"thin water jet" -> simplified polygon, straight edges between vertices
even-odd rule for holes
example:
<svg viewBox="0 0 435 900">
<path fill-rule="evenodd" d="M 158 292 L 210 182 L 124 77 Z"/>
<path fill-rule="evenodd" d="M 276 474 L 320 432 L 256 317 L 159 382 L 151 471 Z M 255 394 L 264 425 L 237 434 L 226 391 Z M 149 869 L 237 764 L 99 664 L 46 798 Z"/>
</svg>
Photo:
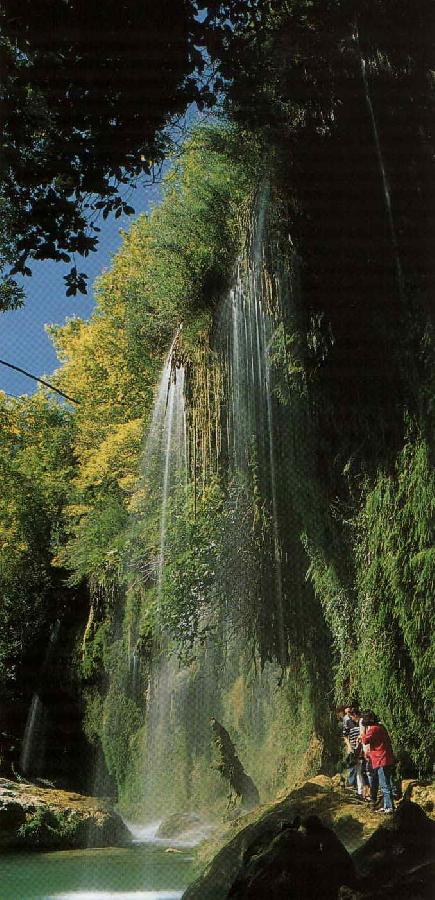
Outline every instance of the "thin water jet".
<svg viewBox="0 0 435 900">
<path fill-rule="evenodd" d="M 153 512 L 158 515 L 159 527 L 156 573 L 156 580 L 158 603 L 161 599 L 168 512 L 172 498 L 179 485 L 186 478 L 186 449 L 187 445 L 184 388 L 185 375 L 183 366 L 174 366 L 174 355 L 181 328 L 180 326 L 171 345 L 159 382 L 142 460 L 141 477 L 146 489 L 145 512 L 148 516 Z"/>
<path fill-rule="evenodd" d="M 47 715 L 47 710 L 40 696 L 40 688 L 34 692 L 31 701 L 24 731 L 20 760 L 20 768 L 25 776 L 32 775 L 37 776 L 42 774 L 45 752 Z M 39 681 L 43 682 L 45 673 L 54 653 L 60 631 L 60 620 L 56 620 L 51 630 L 49 641 L 39 676 Z"/>
<path fill-rule="evenodd" d="M 385 208 L 390 234 L 398 291 L 401 302 L 406 307 L 406 297 L 403 272 L 392 206 L 390 186 L 385 164 L 376 116 L 371 96 L 367 70 L 367 63 L 361 49 L 358 25 L 355 25 L 354 34 L 355 43 L 357 47 L 365 100 L 372 128 L 373 136 L 382 184 Z"/>
<path fill-rule="evenodd" d="M 164 452 L 163 485 L 162 483 L 159 546 L 159 560 L 157 584 L 158 602 L 161 598 L 167 525 L 168 507 L 171 491 L 179 481 L 183 471 L 186 467 L 185 450 L 186 452 L 184 393 L 184 368 L 180 367 L 173 373 L 172 368 L 169 374 L 170 379 L 166 404 L 166 412 L 163 430 Z"/>
</svg>

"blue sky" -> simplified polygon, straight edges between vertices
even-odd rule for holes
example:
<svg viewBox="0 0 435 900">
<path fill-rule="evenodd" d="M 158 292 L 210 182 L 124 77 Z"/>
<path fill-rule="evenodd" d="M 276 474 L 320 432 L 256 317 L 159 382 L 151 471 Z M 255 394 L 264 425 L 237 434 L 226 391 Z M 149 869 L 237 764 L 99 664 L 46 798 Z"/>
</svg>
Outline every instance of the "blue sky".
<svg viewBox="0 0 435 900">
<path fill-rule="evenodd" d="M 53 346 L 44 329 L 45 324 L 63 324 L 68 317 L 77 316 L 88 319 L 94 307 L 93 292 L 93 282 L 102 271 L 110 267 L 112 257 L 122 243 L 121 230 L 128 230 L 139 213 L 149 211 L 160 202 L 162 194 L 160 183 L 144 185 L 139 184 L 126 198 L 136 211 L 134 216 L 109 217 L 104 221 L 101 216 L 98 224 L 101 229 L 97 251 L 86 258 L 77 258 L 77 268 L 88 275 L 88 294 L 66 297 L 63 276 L 69 272 L 71 264 L 44 261 L 30 263 L 33 275 L 22 280 L 26 296 L 25 304 L 21 309 L 0 313 L 0 358 L 17 366 L 37 376 L 49 376 L 59 365 Z M 32 394 L 38 387 L 37 382 L 0 364 L 0 389 L 11 395 Z M 213 113 L 206 111 L 200 112 L 193 103 L 180 120 L 178 126 L 172 121 L 168 131 L 179 150 L 191 127 L 200 121 L 213 120 Z M 163 164 L 161 175 L 167 172 L 172 162 L 167 159 Z"/>
<path fill-rule="evenodd" d="M 88 318 L 94 306 L 92 285 L 95 278 L 105 268 L 110 267 L 111 259 L 123 240 L 119 230 L 128 230 L 136 216 L 116 218 L 110 216 L 106 221 L 102 220 L 98 250 L 85 259 L 79 258 L 77 262 L 78 269 L 89 274 L 89 287 L 87 296 L 66 297 L 63 277 L 69 270 L 71 265 L 49 261 L 31 263 L 33 274 L 22 281 L 26 294 L 25 305 L 21 309 L 0 313 L 0 357 L 36 375 L 50 375 L 59 364 L 50 340 L 44 330 L 45 323 L 62 324 L 67 317 L 77 315 L 83 318 Z M 11 395 L 32 394 L 37 388 L 37 382 L 0 365 L 0 389 Z M 161 195 L 160 185 L 136 188 L 130 202 L 137 214 L 149 210 L 159 202 Z"/>
</svg>

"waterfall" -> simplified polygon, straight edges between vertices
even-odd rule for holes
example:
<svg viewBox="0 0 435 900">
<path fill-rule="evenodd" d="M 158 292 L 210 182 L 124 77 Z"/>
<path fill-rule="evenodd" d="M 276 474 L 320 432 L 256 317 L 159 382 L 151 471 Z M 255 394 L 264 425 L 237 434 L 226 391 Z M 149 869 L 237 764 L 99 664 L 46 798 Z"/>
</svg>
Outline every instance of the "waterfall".
<svg viewBox="0 0 435 900">
<path fill-rule="evenodd" d="M 222 375 L 220 421 L 223 425 L 221 454 L 226 476 L 221 480 L 228 524 L 223 540 L 223 558 L 214 572 L 209 596 L 197 596 L 200 638 L 194 644 L 191 661 L 181 664 L 163 626 L 157 627 L 149 670 L 142 763 L 144 802 L 136 818 L 150 821 L 171 813 L 202 808 L 208 795 L 225 811 L 226 790 L 213 761 L 210 719 L 214 716 L 232 734 L 243 763 L 264 797 L 283 777 L 286 734 L 270 736 L 280 715 L 278 684 L 284 684 L 289 660 L 289 636 L 302 606 L 306 563 L 301 563 L 300 524 L 297 517 L 302 461 L 306 466 L 305 448 L 299 448 L 297 435 L 306 425 L 299 396 L 283 405 L 278 397 L 278 378 L 286 378 L 288 362 L 281 351 L 279 374 L 277 370 L 276 348 L 284 329 L 284 315 L 292 316 L 297 285 L 291 270 L 280 270 L 280 257 L 271 258 L 268 189 L 259 192 L 247 246 L 236 263 L 232 287 L 222 299 L 215 316 L 211 348 Z M 158 539 L 154 570 L 157 616 L 164 602 L 168 539 L 176 517 L 183 516 L 183 493 L 187 475 L 183 369 L 172 370 L 170 353 L 160 381 L 143 460 L 146 517 L 151 516 Z M 254 492 L 264 517 L 263 544 L 252 546 L 252 519 L 242 525 L 238 519 L 239 501 L 250 511 Z M 192 470 L 204 472 L 200 418 L 193 417 Z M 246 605 L 225 569 L 225 546 L 238 569 L 239 585 L 253 585 L 255 596 L 246 591 Z M 262 638 L 268 646 L 256 647 L 252 641 L 258 619 L 262 625 Z M 195 481 L 195 518 L 201 515 L 202 498 Z"/>
<path fill-rule="evenodd" d="M 175 366 L 174 361 L 174 353 L 182 326 L 180 326 L 176 333 L 164 365 L 156 392 L 151 420 L 146 437 L 139 482 L 143 495 L 142 515 L 156 523 L 157 543 L 153 550 L 151 568 L 157 590 L 157 599 L 160 604 L 164 570 L 165 550 L 168 515 L 171 502 L 179 486 L 186 483 L 186 423 L 184 393 L 185 374 L 183 366 Z"/>
<path fill-rule="evenodd" d="M 32 775 L 37 776 L 42 774 L 45 754 L 47 709 L 40 696 L 40 688 L 33 694 L 26 722 L 20 757 L 20 767 L 25 776 Z M 45 673 L 50 662 L 58 639 L 61 621 L 57 620 L 52 628 L 47 648 L 39 677 L 42 687 Z"/>
<path fill-rule="evenodd" d="M 230 470 L 249 476 L 250 469 L 256 464 L 260 479 L 263 498 L 269 501 L 272 530 L 274 583 L 273 594 L 275 625 L 277 631 L 280 663 L 286 665 L 287 653 L 285 630 L 282 564 L 282 541 L 280 533 L 278 491 L 277 460 L 275 436 L 280 424 L 276 421 L 276 400 L 274 396 L 274 382 L 270 352 L 277 323 L 272 311 L 268 307 L 263 284 L 265 235 L 268 192 L 264 189 L 260 194 L 257 205 L 257 214 L 247 255 L 237 263 L 235 283 L 221 307 L 217 322 L 215 340 L 223 361 L 223 368 L 226 373 L 227 434 Z"/>
<path fill-rule="evenodd" d="M 44 705 L 41 702 L 39 695 L 35 693 L 32 698 L 28 714 L 24 733 L 23 742 L 20 758 L 20 768 L 25 775 L 32 774 L 38 775 L 44 751 L 44 723 L 46 712 Z"/>
<path fill-rule="evenodd" d="M 251 664 L 243 649 L 243 636 L 235 631 L 227 622 L 223 622 L 219 630 L 215 631 L 201 647 L 197 647 L 195 662 L 184 666 L 167 648 L 153 659 L 147 698 L 146 737 L 143 767 L 144 779 L 144 798 L 138 824 L 154 821 L 175 812 L 196 811 L 219 804 L 223 815 L 227 804 L 227 786 L 217 771 L 212 742 L 210 719 L 214 716 L 227 727 L 234 738 L 244 764 L 261 790 L 276 762 L 273 746 L 269 750 L 266 764 L 262 751 L 275 713 L 280 667 L 269 662 L 262 668 Z"/>
<path fill-rule="evenodd" d="M 354 38 L 357 46 L 365 100 L 372 128 L 373 136 L 381 178 L 386 214 L 389 228 L 397 282 L 400 299 L 404 305 L 406 300 L 405 293 L 403 273 L 392 207 L 390 187 L 386 169 L 376 117 L 371 96 L 367 72 L 367 64 L 361 50 L 358 27 L 355 25 Z"/>
<path fill-rule="evenodd" d="M 161 375 L 144 451 L 141 476 L 145 494 L 144 512 L 147 517 L 152 517 L 156 525 L 157 543 L 153 575 L 156 587 L 157 616 L 161 607 L 165 568 L 165 561 L 168 519 L 172 503 L 180 490 L 185 492 L 187 444 L 184 391 L 185 375 L 183 366 L 174 367 L 174 352 L 179 335 L 180 328 L 174 339 Z M 155 789 L 157 776 L 156 762 L 161 769 L 165 757 L 165 750 L 168 746 L 171 729 L 171 710 L 173 683 L 178 673 L 178 663 L 171 657 L 165 633 L 157 635 L 151 663 L 146 709 L 145 791 L 148 795 L 148 808 L 152 807 L 152 795 Z M 138 659 L 133 650 L 130 664 L 132 693 L 136 693 L 138 676 Z"/>
<path fill-rule="evenodd" d="M 206 639 L 196 645 L 193 664 L 182 667 L 162 638 L 151 668 L 147 704 L 145 765 L 145 806 L 149 814 L 158 815 L 158 811 L 194 807 L 196 798 L 204 789 L 201 782 L 210 783 L 210 791 L 219 796 L 226 788 L 209 774 L 212 755 L 210 717 L 216 718 L 244 743 L 251 775 L 261 784 L 275 776 L 263 774 L 264 760 L 257 749 L 266 738 L 277 703 L 277 685 L 288 662 L 288 611 L 297 601 L 297 589 L 290 594 L 289 584 L 304 582 L 294 560 L 299 542 L 298 526 L 293 509 L 299 472 L 291 468 L 297 455 L 296 433 L 302 422 L 295 406 L 281 407 L 276 395 L 277 381 L 274 353 L 277 331 L 283 328 L 283 307 L 294 302 L 288 274 L 274 273 L 274 281 L 267 276 L 271 261 L 265 258 L 271 243 L 268 230 L 269 194 L 267 188 L 259 192 L 247 247 L 236 263 L 233 285 L 221 302 L 215 318 L 213 344 L 223 375 L 223 453 L 229 480 L 234 482 L 236 505 L 234 523 L 226 537 L 230 546 L 239 547 L 242 560 L 240 578 L 257 583 L 257 603 L 273 644 L 268 651 L 270 662 L 256 660 L 248 648 L 246 613 L 242 614 L 237 589 L 226 584 L 226 571 L 215 571 L 216 596 L 224 599 L 223 608 L 200 610 L 200 619 Z M 165 437 L 161 444 L 163 473 L 160 479 L 160 543 L 158 583 L 164 581 L 164 550 L 167 521 L 167 485 L 184 437 L 180 425 L 180 404 L 175 388 L 166 405 Z M 247 537 L 237 521 L 237 497 L 252 493 L 252 479 L 258 486 L 259 502 L 264 505 L 267 534 L 263 560 L 250 556 L 244 543 Z M 269 752 L 272 768 L 279 769 L 279 750 Z"/>
<path fill-rule="evenodd" d="M 181 761 L 184 755 L 178 741 L 178 731 L 180 712 L 183 707 L 182 696 L 186 681 L 177 659 L 165 645 L 160 653 L 156 652 L 152 661 L 147 700 L 146 731 L 144 762 L 144 785 L 145 799 L 144 803 L 148 817 L 157 818 L 164 810 L 171 811 L 184 805 L 183 799 L 186 793 L 182 784 L 185 773 Z"/>
<path fill-rule="evenodd" d="M 184 403 L 184 371 L 182 367 L 174 373 L 164 373 L 169 375 L 169 385 L 163 431 L 164 462 L 163 469 L 163 479 L 161 493 L 160 535 L 159 547 L 158 594 L 160 599 L 164 566 L 168 505 L 172 489 L 180 483 L 186 468 L 186 440 L 185 431 L 186 425 Z"/>
<path fill-rule="evenodd" d="M 130 693 L 133 699 L 137 699 L 139 688 L 139 680 L 140 670 L 139 672 L 140 662 L 138 652 L 136 648 L 130 653 Z"/>
</svg>

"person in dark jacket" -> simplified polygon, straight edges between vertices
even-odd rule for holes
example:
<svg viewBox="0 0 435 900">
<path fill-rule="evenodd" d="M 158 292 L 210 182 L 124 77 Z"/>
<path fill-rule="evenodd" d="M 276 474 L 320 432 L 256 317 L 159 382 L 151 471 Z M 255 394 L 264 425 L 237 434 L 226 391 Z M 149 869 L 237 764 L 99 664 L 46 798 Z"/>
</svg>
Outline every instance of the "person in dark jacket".
<svg viewBox="0 0 435 900">
<path fill-rule="evenodd" d="M 363 744 L 368 746 L 368 753 L 372 771 L 375 780 L 377 779 L 383 793 L 384 805 L 381 812 L 385 814 L 391 814 L 394 810 L 393 790 L 394 758 L 390 737 L 386 729 L 380 722 L 372 710 L 368 710 L 363 713 L 361 721 L 362 729 L 361 735 Z"/>
<path fill-rule="evenodd" d="M 351 783 L 351 772 L 355 779 L 358 798 L 362 800 L 366 799 L 366 794 L 368 787 L 368 780 L 365 774 L 364 761 L 360 731 L 360 713 L 353 707 L 346 707 L 343 722 L 343 735 L 349 754 L 352 764 L 349 775 L 349 783 Z"/>
</svg>

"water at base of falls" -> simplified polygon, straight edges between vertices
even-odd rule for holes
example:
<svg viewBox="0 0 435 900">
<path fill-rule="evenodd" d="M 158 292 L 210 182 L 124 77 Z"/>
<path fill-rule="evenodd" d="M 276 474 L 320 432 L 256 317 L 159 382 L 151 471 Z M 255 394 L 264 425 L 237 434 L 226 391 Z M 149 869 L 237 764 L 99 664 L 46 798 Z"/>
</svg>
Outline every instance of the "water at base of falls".
<svg viewBox="0 0 435 900">
<path fill-rule="evenodd" d="M 158 837 L 158 832 L 161 822 L 157 822 L 141 825 L 124 820 L 133 838 L 133 842 L 139 844 L 146 844 L 164 848 L 186 849 L 191 849 L 197 846 L 204 840 L 208 838 L 214 829 L 212 825 L 201 823 L 196 827 L 185 832 L 177 839 L 162 838 Z"/>
<path fill-rule="evenodd" d="M 111 900 L 111 898 L 116 898 L 116 900 L 179 900 L 182 896 L 182 892 L 150 891 L 143 892 L 141 891 L 133 892 L 118 892 L 114 893 L 110 892 L 84 892 L 62 893 L 49 898 L 44 898 L 44 900 Z"/>
<path fill-rule="evenodd" d="M 136 892 L 118 892 L 114 893 L 110 892 L 77 892 L 64 894 L 59 894 L 54 897 L 50 897 L 49 900 L 111 900 L 111 898 L 116 898 L 116 900 L 179 900 L 182 896 L 182 892 L 148 891 L 144 892 L 138 891 Z M 48 900 L 48 898 L 43 899 Z"/>
<path fill-rule="evenodd" d="M 1 900 L 112 900 L 179 900 L 194 876 L 189 852 L 166 853 L 164 848 L 153 845 L 135 846 L 130 849 L 110 849 L 40 853 L 26 853 L 2 854 L 0 894 Z"/>
</svg>

